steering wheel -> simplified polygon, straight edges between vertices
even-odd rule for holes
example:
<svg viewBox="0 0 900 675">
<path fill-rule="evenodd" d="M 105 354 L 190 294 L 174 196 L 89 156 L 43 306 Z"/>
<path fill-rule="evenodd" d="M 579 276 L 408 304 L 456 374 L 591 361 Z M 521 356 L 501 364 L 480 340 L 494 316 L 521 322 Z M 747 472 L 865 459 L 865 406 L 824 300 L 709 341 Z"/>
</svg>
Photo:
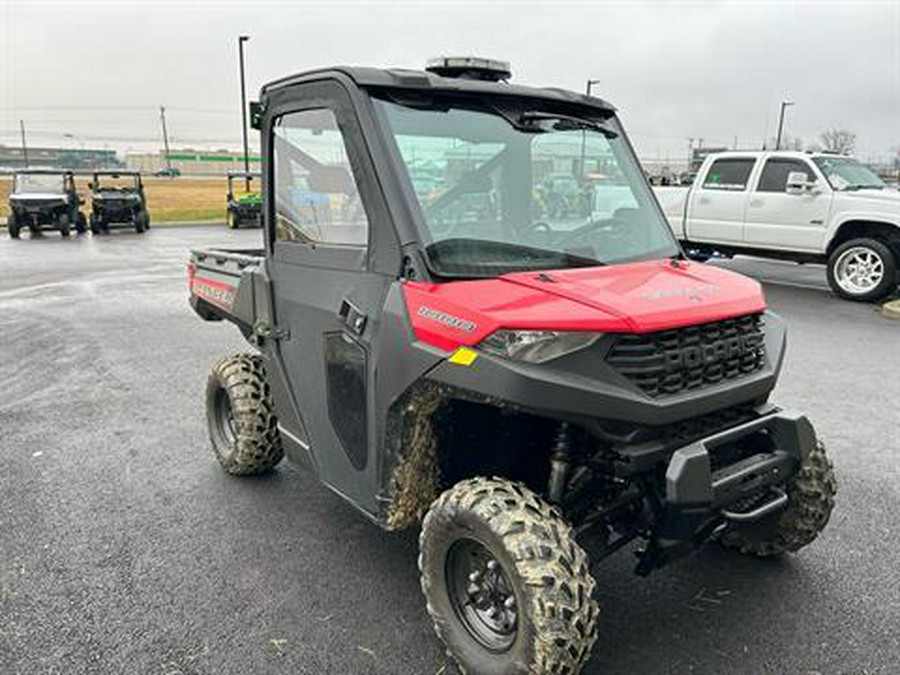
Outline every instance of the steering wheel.
<svg viewBox="0 0 900 675">
<path fill-rule="evenodd" d="M 573 246 L 583 243 L 589 243 L 593 245 L 594 241 L 584 242 L 585 238 L 598 231 L 604 231 L 602 236 L 610 242 L 622 242 L 629 250 L 635 242 L 630 240 L 635 236 L 634 229 L 634 222 L 615 213 L 612 218 L 593 220 L 567 234 L 557 244 L 562 247 Z"/>
</svg>

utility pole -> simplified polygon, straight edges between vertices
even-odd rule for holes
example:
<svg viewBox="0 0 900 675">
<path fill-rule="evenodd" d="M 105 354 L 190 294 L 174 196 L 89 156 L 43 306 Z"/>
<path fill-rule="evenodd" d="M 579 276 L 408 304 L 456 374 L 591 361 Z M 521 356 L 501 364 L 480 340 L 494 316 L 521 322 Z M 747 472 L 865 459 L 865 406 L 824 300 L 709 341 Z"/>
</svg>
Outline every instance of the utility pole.
<svg viewBox="0 0 900 675">
<path fill-rule="evenodd" d="M 171 168 L 169 146 L 167 131 L 165 112 L 164 106 L 160 106 L 160 114 L 164 144 L 166 167 L 170 178 L 172 177 L 171 172 Z"/>
<path fill-rule="evenodd" d="M 787 101 L 782 101 L 781 104 L 780 111 L 779 122 L 776 140 L 776 145 L 775 149 L 776 151 L 781 149 L 781 144 L 784 121 L 785 111 L 788 106 L 793 106 L 795 102 Z"/>
<path fill-rule="evenodd" d="M 20 128 L 23 156 L 26 169 L 29 165 L 28 153 L 26 139 L 25 129 L 24 124 L 24 120 L 20 120 Z"/>
<path fill-rule="evenodd" d="M 249 41 L 249 36 L 241 35 L 238 39 L 240 73 L 241 103 L 243 144 L 245 174 L 249 174 L 248 130 L 247 129 L 247 109 L 245 83 L 244 55 L 243 46 L 244 42 Z M 250 180 L 248 175 L 245 179 L 246 192 L 250 192 Z"/>
<path fill-rule="evenodd" d="M 692 169 L 693 157 L 693 149 L 694 137 L 687 137 L 688 143 L 687 168 L 685 172 L 690 173 Z"/>
</svg>

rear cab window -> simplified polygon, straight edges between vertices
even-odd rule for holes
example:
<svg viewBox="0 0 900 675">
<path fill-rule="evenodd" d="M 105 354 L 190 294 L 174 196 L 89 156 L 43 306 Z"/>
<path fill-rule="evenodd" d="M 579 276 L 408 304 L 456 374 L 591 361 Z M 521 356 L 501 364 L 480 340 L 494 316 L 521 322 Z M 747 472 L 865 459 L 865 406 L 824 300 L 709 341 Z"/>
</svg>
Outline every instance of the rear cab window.
<svg viewBox="0 0 900 675">
<path fill-rule="evenodd" d="M 752 158 L 722 158 L 714 161 L 709 168 L 703 180 L 702 189 L 707 190 L 732 191 L 745 191 L 756 160 Z"/>
</svg>

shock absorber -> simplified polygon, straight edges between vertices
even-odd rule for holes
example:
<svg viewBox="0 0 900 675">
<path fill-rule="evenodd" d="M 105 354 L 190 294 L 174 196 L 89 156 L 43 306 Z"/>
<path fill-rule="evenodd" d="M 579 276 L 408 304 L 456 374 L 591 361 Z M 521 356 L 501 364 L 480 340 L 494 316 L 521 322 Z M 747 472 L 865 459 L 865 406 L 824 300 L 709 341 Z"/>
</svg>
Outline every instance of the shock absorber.
<svg viewBox="0 0 900 675">
<path fill-rule="evenodd" d="M 568 422 L 560 422 L 556 432 L 556 436 L 551 460 L 550 475 L 548 483 L 547 495 L 550 502 L 556 504 L 560 503 L 563 497 L 571 465 L 570 460 L 572 445 L 572 432 Z"/>
</svg>

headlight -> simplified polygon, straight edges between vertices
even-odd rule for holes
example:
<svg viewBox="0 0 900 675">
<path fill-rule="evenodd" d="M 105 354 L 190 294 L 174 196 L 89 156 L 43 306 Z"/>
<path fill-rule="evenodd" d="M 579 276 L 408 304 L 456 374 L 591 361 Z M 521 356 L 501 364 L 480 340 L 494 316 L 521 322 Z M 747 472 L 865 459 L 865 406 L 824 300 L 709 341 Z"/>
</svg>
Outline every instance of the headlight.
<svg viewBox="0 0 900 675">
<path fill-rule="evenodd" d="M 527 330 L 509 330 L 503 329 L 495 332 L 482 341 L 479 347 L 486 352 L 509 359 L 531 363 L 542 363 L 585 348 L 597 341 L 603 334 L 595 332 Z"/>
</svg>

